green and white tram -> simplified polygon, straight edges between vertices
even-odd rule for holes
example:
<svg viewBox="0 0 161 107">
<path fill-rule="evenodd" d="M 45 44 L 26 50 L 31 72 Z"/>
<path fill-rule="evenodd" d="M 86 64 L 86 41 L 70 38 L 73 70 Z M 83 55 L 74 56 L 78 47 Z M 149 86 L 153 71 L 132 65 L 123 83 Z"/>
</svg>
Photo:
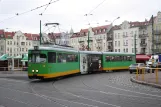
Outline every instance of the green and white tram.
<svg viewBox="0 0 161 107">
<path fill-rule="evenodd" d="M 43 46 L 39 46 L 41 47 L 35 47 L 34 49 L 30 49 L 28 53 L 29 54 L 28 71 L 28 76 L 30 79 L 35 78 L 41 79 L 57 77 L 62 76 L 78 73 L 80 72 L 79 65 L 79 56 L 78 51 L 69 48 L 65 49 L 59 47 L 55 47 L 49 46 L 50 47 Z"/>
<path fill-rule="evenodd" d="M 31 79 L 37 79 L 35 78 L 42 79 L 51 78 L 63 76 L 73 74 L 79 73 L 82 74 L 92 73 L 98 71 L 103 71 L 128 69 L 129 65 L 135 63 L 135 55 L 133 54 L 122 53 L 114 52 L 106 52 L 86 51 L 78 51 L 72 48 L 65 47 L 59 46 L 39 46 L 41 47 L 36 46 L 33 48 L 28 50 L 28 77 Z"/>
</svg>

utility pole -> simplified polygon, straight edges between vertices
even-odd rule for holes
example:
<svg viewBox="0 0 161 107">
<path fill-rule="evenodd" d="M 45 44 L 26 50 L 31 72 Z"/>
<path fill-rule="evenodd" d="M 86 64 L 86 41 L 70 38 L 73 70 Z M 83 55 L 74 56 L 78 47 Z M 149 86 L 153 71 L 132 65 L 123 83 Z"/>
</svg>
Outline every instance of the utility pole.
<svg viewBox="0 0 161 107">
<path fill-rule="evenodd" d="M 134 46 L 135 56 L 135 60 L 136 58 L 136 33 L 134 36 Z"/>
<path fill-rule="evenodd" d="M 41 40 L 42 36 L 41 29 L 41 19 L 40 22 L 40 46 L 41 44 Z"/>
<path fill-rule="evenodd" d="M 88 52 L 89 50 L 89 39 L 90 31 L 88 29 Z"/>
<path fill-rule="evenodd" d="M 154 34 L 153 23 L 154 23 L 153 18 L 153 14 L 152 16 L 152 53 L 154 56 Z"/>
</svg>

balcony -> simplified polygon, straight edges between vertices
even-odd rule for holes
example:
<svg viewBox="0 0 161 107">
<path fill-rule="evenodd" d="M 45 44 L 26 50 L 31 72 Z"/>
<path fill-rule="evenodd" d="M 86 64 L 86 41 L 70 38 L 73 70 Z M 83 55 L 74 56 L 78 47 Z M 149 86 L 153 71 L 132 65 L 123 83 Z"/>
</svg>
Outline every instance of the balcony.
<svg viewBox="0 0 161 107">
<path fill-rule="evenodd" d="M 146 47 L 147 45 L 148 44 L 143 42 L 141 43 L 140 44 L 141 47 Z"/>
<path fill-rule="evenodd" d="M 129 37 L 127 35 L 123 35 L 123 38 Z"/>
<path fill-rule="evenodd" d="M 157 35 L 161 35 L 161 30 L 154 30 L 154 34 Z"/>
<path fill-rule="evenodd" d="M 107 41 L 111 41 L 113 38 L 111 37 L 107 37 Z"/>
<path fill-rule="evenodd" d="M 80 43 L 81 43 L 85 42 L 82 40 L 77 41 Z"/>
<path fill-rule="evenodd" d="M 148 34 L 139 34 L 139 38 L 144 38 L 148 37 Z"/>
<path fill-rule="evenodd" d="M 113 46 L 108 46 L 108 49 L 111 50 L 113 49 Z"/>
<path fill-rule="evenodd" d="M 160 43 L 161 45 L 161 40 L 154 40 L 154 43 L 159 45 Z"/>
<path fill-rule="evenodd" d="M 146 48 L 141 48 L 140 53 L 141 54 L 146 54 Z"/>
</svg>

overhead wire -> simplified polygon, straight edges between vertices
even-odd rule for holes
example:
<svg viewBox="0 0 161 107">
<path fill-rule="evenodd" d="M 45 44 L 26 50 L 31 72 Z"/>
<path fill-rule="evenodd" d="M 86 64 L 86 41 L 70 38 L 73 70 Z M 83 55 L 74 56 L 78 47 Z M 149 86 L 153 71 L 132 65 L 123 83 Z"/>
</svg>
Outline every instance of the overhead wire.
<svg viewBox="0 0 161 107">
<path fill-rule="evenodd" d="M 43 14 L 46 10 L 49 5 L 51 4 L 52 0 L 50 0 L 50 1 L 44 10 L 40 15 L 44 15 Z"/>
<path fill-rule="evenodd" d="M 91 14 L 94 10 L 97 9 L 99 6 L 104 3 L 106 0 L 104 0 L 100 3 L 93 9 L 89 13 L 84 15 L 84 16 L 93 15 L 93 14 Z M 87 20 L 89 24 L 88 25 L 90 26 L 90 23 L 88 17 L 87 17 Z M 98 25 L 99 24 L 98 21 L 96 21 Z M 96 19 L 95 20 L 96 20 Z"/>
<path fill-rule="evenodd" d="M 5 19 L 1 21 L 0 22 L 1 23 L 5 21 L 6 20 L 8 20 L 14 18 L 14 17 L 22 15 L 33 11 L 39 9 L 43 7 L 54 3 L 59 1 L 60 0 L 55 0 L 57 1 L 50 2 L 46 4 L 42 5 L 30 10 L 20 13 L 16 13 L 16 15 Z"/>
<path fill-rule="evenodd" d="M 103 0 L 100 4 L 98 4 L 95 8 L 91 10 L 88 14 L 90 14 L 102 4 L 107 0 Z"/>
</svg>

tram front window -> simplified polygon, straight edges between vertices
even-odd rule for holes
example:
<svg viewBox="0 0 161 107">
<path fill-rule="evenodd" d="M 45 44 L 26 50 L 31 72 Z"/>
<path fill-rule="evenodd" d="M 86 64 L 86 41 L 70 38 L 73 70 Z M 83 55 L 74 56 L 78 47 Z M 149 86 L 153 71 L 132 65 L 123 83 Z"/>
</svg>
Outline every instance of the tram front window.
<svg viewBox="0 0 161 107">
<path fill-rule="evenodd" d="M 29 55 L 29 62 L 36 63 L 42 63 L 46 62 L 46 55 L 44 54 L 33 54 Z"/>
</svg>

